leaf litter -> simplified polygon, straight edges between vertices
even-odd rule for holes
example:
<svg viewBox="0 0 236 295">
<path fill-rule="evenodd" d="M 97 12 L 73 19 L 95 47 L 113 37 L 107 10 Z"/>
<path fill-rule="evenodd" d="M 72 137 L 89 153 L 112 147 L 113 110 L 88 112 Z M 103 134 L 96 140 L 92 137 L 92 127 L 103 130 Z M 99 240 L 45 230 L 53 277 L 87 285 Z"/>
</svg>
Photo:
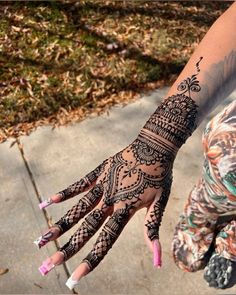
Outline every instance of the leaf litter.
<svg viewBox="0 0 236 295">
<path fill-rule="evenodd" d="M 137 98 L 145 92 L 173 83 L 195 48 L 213 22 L 224 12 L 231 2 L 214 2 L 130 1 L 86 1 L 34 1 L 14 2 L 2 1 L 0 9 L 0 142 L 4 142 L 9 137 L 18 137 L 22 135 L 28 135 L 39 126 L 50 125 L 54 128 L 58 126 L 80 121 L 89 116 L 94 116 L 109 111 L 110 107 L 116 104 L 124 105 Z"/>
</svg>

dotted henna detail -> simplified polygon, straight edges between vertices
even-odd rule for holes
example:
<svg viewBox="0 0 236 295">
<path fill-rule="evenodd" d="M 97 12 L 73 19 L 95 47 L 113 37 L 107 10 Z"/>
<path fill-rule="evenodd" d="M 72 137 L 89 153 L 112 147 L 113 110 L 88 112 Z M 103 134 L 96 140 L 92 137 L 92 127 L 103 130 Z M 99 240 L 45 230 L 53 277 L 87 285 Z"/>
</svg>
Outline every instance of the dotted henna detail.
<svg viewBox="0 0 236 295">
<path fill-rule="evenodd" d="M 121 201 L 125 201 L 135 199 L 137 203 L 140 199 L 140 197 L 148 187 L 157 189 L 162 187 L 163 179 L 170 173 L 172 165 L 171 162 L 167 161 L 165 155 L 155 151 L 146 143 L 135 140 L 131 146 L 131 149 L 137 161 L 128 167 L 124 165 L 126 164 L 122 156 L 122 153 L 119 153 L 113 157 L 113 161 L 108 173 L 109 177 L 103 182 L 104 186 L 104 201 L 106 205 L 110 206 Z M 145 172 L 142 165 L 150 166 L 149 165 L 164 167 L 163 172 L 157 173 L 152 175 Z M 120 183 L 120 176 L 122 172 L 123 179 L 131 179 L 135 178 L 135 181 L 130 181 L 130 184 L 125 186 Z M 128 169 L 122 169 L 125 167 Z"/>
<path fill-rule="evenodd" d="M 94 269 L 100 262 L 104 257 L 119 236 L 124 227 L 128 221 L 129 219 L 129 213 L 130 207 L 126 206 L 125 208 L 119 209 L 113 214 L 105 225 L 96 242 L 92 250 L 83 261 L 83 262 L 87 262 L 90 268 L 90 269 Z"/>
</svg>

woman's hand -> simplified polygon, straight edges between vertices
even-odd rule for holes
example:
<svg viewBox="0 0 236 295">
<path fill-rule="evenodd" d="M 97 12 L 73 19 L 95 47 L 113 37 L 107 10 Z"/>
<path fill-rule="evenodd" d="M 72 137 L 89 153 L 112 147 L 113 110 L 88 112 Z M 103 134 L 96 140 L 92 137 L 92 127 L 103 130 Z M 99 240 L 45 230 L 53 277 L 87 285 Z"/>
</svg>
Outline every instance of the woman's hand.
<svg viewBox="0 0 236 295">
<path fill-rule="evenodd" d="M 78 222 L 82 218 L 86 216 L 83 222 L 67 243 L 62 247 L 56 253 L 46 260 L 40 268 L 41 273 L 45 274 L 55 266 L 67 260 L 79 251 L 83 246 L 99 229 L 105 221 L 109 217 L 102 229 L 92 249 L 74 272 L 67 282 L 67 286 L 72 289 L 77 283 L 79 279 L 97 266 L 112 246 L 128 222 L 138 209 L 147 207 L 144 225 L 145 240 L 154 254 L 154 265 L 161 266 L 161 249 L 159 241 L 159 228 L 164 210 L 167 203 L 171 187 L 173 163 L 178 150 L 197 126 L 198 107 L 191 97 L 191 93 L 195 93 L 201 90 L 197 76 L 200 71 L 199 65 L 202 60 L 202 56 L 196 64 L 197 73 L 181 82 L 178 88 L 179 93 L 166 98 L 149 119 L 140 132 L 136 140 L 123 150 L 105 161 L 98 167 L 82 179 L 40 204 L 42 208 L 54 203 L 62 202 L 82 192 L 89 191 L 71 209 L 43 235 L 35 243 L 40 247 L 60 236 Z"/>
<path fill-rule="evenodd" d="M 72 281 L 78 281 L 78 279 L 96 267 L 105 256 L 120 234 L 127 223 L 137 210 L 146 207 L 147 211 L 145 219 L 144 232 L 146 241 L 151 250 L 154 250 L 155 265 L 161 267 L 161 257 L 159 240 L 159 228 L 163 212 L 169 196 L 172 179 L 172 167 L 175 154 L 175 150 L 171 147 L 164 146 L 163 139 L 156 137 L 155 141 L 151 138 L 147 137 L 152 135 L 142 130 L 138 138 L 131 144 L 123 150 L 105 161 L 98 167 L 83 178 L 70 186 L 56 195 L 51 197 L 46 204 L 58 203 L 73 197 L 87 190 L 90 190 L 77 203 L 36 242 L 40 248 L 49 241 L 55 240 L 73 226 L 86 215 L 83 222 L 70 239 L 63 247 L 45 262 L 40 271 L 45 274 L 44 268 L 48 269 L 48 264 L 52 266 L 57 265 L 69 259 L 80 250 L 83 246 L 99 229 L 107 218 L 110 217 L 101 230 L 97 240 L 91 251 L 74 273 L 72 277 Z"/>
</svg>

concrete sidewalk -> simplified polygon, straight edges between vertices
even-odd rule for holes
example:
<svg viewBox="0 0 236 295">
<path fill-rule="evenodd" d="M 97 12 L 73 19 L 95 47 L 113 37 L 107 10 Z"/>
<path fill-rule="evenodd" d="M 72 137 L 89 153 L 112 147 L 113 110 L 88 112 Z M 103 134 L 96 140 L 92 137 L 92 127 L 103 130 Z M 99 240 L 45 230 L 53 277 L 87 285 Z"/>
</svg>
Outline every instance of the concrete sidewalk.
<svg viewBox="0 0 236 295">
<path fill-rule="evenodd" d="M 0 268 L 8 268 L 9 272 L 0 276 L 0 294 L 71 294 L 65 283 L 68 277 L 90 250 L 97 236 L 93 237 L 81 251 L 64 265 L 57 267 L 45 277 L 40 276 L 38 268 L 44 259 L 56 251 L 56 244 L 52 242 L 38 251 L 33 242 L 47 227 L 48 220 L 56 221 L 77 202 L 78 197 L 67 202 L 49 207 L 45 212 L 38 209 L 40 198 L 45 199 L 77 180 L 95 167 L 102 161 L 127 145 L 136 137 L 140 129 L 166 93 L 167 89 L 161 89 L 123 108 L 118 106 L 114 107 L 108 115 L 87 119 L 83 122 L 60 128 L 43 127 L 39 128 L 29 136 L 21 136 L 20 141 L 22 148 L 17 144 L 10 148 L 12 139 L 0 145 L 0 220 L 1 224 L 0 233 Z M 121 294 L 164 295 L 175 294 L 182 295 L 197 294 L 236 294 L 236 286 L 225 290 L 217 290 L 209 288 L 202 277 L 202 271 L 195 273 L 185 273 L 177 268 L 173 261 L 170 248 L 174 228 L 190 190 L 199 177 L 202 163 L 201 136 L 204 127 L 209 118 L 207 118 L 188 141 L 181 149 L 175 162 L 174 179 L 171 196 L 166 209 L 161 228 L 160 234 L 163 251 L 163 266 L 160 271 L 152 267 L 152 255 L 145 244 L 143 238 L 143 228 L 144 210 L 138 212 L 128 224 L 112 249 L 100 265 L 91 273 L 80 281 L 79 294 L 86 295 Z M 77 226 L 58 240 L 59 245 L 66 243 Z M 236 99 L 235 92 L 224 104 Z M 223 108 L 222 104 L 214 113 Z"/>
</svg>

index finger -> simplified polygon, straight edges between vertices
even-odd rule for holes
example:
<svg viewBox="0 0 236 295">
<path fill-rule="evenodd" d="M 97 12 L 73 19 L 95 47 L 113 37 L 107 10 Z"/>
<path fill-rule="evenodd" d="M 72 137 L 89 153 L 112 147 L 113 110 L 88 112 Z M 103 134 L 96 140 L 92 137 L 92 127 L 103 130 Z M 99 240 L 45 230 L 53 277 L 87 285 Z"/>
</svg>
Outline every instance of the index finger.
<svg viewBox="0 0 236 295">
<path fill-rule="evenodd" d="M 106 161 L 105 161 L 96 168 L 78 181 L 72 184 L 65 189 L 59 192 L 55 195 L 43 201 L 39 204 L 39 209 L 43 209 L 49 206 L 54 203 L 57 203 L 62 202 L 88 190 L 93 187 L 96 182 L 98 177 L 101 175 L 104 170 L 104 167 L 106 163 Z"/>
</svg>

